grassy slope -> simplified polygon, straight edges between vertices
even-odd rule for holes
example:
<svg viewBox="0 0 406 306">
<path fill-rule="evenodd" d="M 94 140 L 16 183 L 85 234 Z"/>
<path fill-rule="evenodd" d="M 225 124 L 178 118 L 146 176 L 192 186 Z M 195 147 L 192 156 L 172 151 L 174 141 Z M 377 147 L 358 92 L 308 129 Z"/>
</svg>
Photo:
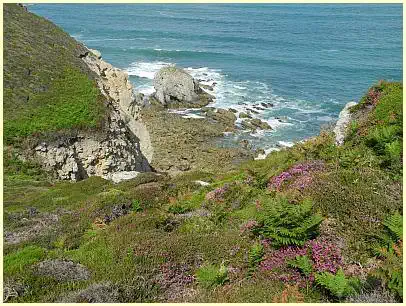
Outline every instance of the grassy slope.
<svg viewBox="0 0 406 306">
<path fill-rule="evenodd" d="M 249 250 L 258 240 L 257 236 L 241 234 L 240 227 L 248 221 L 258 219 L 261 208 L 258 203 L 278 203 L 283 196 L 291 203 L 299 203 L 304 199 L 312 199 L 314 212 L 322 215 L 328 222 L 321 235 L 332 235 L 334 244 L 341 246 L 346 263 L 357 262 L 366 267 L 375 258 L 371 246 L 374 241 L 374 235 L 382 232 L 382 220 L 389 214 L 402 209 L 402 152 L 397 145 L 402 143 L 402 85 L 398 83 L 382 83 L 373 88 L 354 110 L 357 120 L 351 125 L 344 147 L 335 147 L 333 135 L 326 132 L 307 142 L 279 152 L 274 152 L 262 161 L 253 161 L 230 173 L 190 173 L 173 179 L 146 174 L 135 179 L 115 185 L 100 178 L 91 178 L 74 184 L 62 182 L 53 185 L 46 182 L 46 177 L 33 166 L 18 162 L 10 163 L 6 180 L 4 205 L 6 230 L 15 231 L 29 221 L 23 221 L 28 207 L 36 207 L 42 214 L 53 212 L 61 215 L 57 225 L 18 244 L 5 247 L 5 278 L 29 286 L 28 293 L 11 301 L 52 301 L 65 292 L 87 287 L 91 283 L 110 281 L 120 287 L 120 301 L 164 301 L 171 296 L 177 301 L 214 302 L 270 302 L 283 299 L 282 289 L 288 292 L 289 300 L 320 301 L 333 300 L 328 293 L 317 286 L 293 291 L 281 281 L 272 279 L 267 271 L 259 269 L 251 273 Z M 59 283 L 49 278 L 34 276 L 33 264 L 45 258 L 63 258 L 82 263 L 92 271 L 92 278 L 88 281 Z M 294 182 L 288 181 L 275 192 L 266 187 L 273 178 L 294 165 L 310 161 L 324 161 L 323 170 L 313 173 L 311 180 L 302 191 L 294 187 Z M 198 267 L 210 264 L 219 267 L 222 263 L 233 268 L 228 274 L 229 281 L 217 287 L 207 287 L 199 284 L 199 280 L 169 285 L 159 275 L 172 279 L 181 279 L 188 273 L 212 280 L 213 268 L 203 271 Z M 134 210 L 106 225 L 100 220 L 105 214 L 109 214 L 114 206 L 123 203 L 131 204 Z M 204 200 L 208 192 L 223 186 L 228 183 L 231 189 L 221 201 L 213 202 Z M 191 182 L 197 179 L 208 181 L 212 184 L 204 188 Z M 181 218 L 179 213 L 195 212 L 196 216 Z M 180 272 L 179 264 L 188 267 L 188 272 Z M 211 215 L 196 214 L 206 209 Z M 60 214 L 60 207 L 72 213 Z M 358 271 L 356 275 L 370 272 Z M 216 281 L 222 282 L 218 275 Z"/>
<path fill-rule="evenodd" d="M 94 128 L 102 119 L 106 110 L 103 104 L 103 97 L 92 79 L 92 75 L 79 56 L 84 53 L 84 47 L 55 25 L 43 18 L 27 12 L 22 8 L 14 4 L 4 4 L 4 11 L 4 134 L 5 144 L 18 144 L 22 137 L 76 128 Z"/>
</svg>

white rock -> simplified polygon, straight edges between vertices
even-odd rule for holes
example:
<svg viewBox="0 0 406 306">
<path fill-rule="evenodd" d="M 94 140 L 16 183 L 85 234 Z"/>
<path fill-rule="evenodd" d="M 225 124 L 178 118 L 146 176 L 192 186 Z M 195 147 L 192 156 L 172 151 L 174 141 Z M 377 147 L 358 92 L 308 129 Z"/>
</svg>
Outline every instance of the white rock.
<svg viewBox="0 0 406 306">
<path fill-rule="evenodd" d="M 199 180 L 195 180 L 194 182 L 201 185 L 202 186 L 209 186 L 210 184 L 210 183 Z"/>
<path fill-rule="evenodd" d="M 104 176 L 102 177 L 108 180 L 112 180 L 114 183 L 118 183 L 122 181 L 132 179 L 136 177 L 140 172 L 134 171 L 123 171 L 119 172 L 114 172 Z"/>
<path fill-rule="evenodd" d="M 345 106 L 339 115 L 339 118 L 334 129 L 334 133 L 336 134 L 336 144 L 340 146 L 344 143 L 344 139 L 346 134 L 346 131 L 347 127 L 351 120 L 351 114 L 349 110 L 349 109 L 357 104 L 356 102 L 350 102 L 345 105 Z"/>
</svg>

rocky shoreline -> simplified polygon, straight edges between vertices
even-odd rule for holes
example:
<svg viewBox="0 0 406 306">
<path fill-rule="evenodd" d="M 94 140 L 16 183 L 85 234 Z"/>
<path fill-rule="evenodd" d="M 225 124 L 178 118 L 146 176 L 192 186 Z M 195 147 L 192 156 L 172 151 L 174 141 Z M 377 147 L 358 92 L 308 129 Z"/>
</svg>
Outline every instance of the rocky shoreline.
<svg viewBox="0 0 406 306">
<path fill-rule="evenodd" d="M 43 142 L 35 147 L 35 155 L 45 169 L 56 173 L 58 179 L 77 181 L 94 175 L 118 182 L 136 177 L 140 172 L 157 171 L 175 175 L 184 171 L 201 170 L 210 172 L 229 169 L 244 161 L 266 158 L 268 151 L 261 149 L 253 150 L 249 141 L 245 140 L 228 148 L 223 148 L 218 145 L 225 133 L 234 133 L 244 130 L 255 132 L 259 130 L 272 130 L 271 126 L 266 122 L 254 117 L 255 111 L 238 112 L 234 109 L 215 108 L 210 106 L 215 97 L 209 93 L 212 88 L 208 88 L 179 67 L 171 66 L 165 67 L 156 73 L 154 80 L 155 92 L 149 96 L 135 92 L 126 72 L 121 70 L 102 60 L 100 51 L 84 48 L 84 52 L 80 56 L 89 69 L 95 74 L 98 87 L 106 98 L 110 110 L 103 131 L 99 133 L 82 133 L 54 142 Z M 335 130 L 338 139 L 348 123 L 340 119 Z M 195 114 L 186 113 L 191 109 L 195 110 Z M 274 105 L 264 105 L 264 107 L 271 107 Z"/>
</svg>

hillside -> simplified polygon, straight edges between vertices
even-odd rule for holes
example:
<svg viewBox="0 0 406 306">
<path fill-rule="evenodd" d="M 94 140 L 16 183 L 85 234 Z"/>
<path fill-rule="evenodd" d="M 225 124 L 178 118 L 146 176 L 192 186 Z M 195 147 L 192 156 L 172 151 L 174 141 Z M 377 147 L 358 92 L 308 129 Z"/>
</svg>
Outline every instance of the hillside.
<svg viewBox="0 0 406 306">
<path fill-rule="evenodd" d="M 4 108 L 5 127 L 4 174 L 3 300 L 7 302 L 386 302 L 400 302 L 403 298 L 403 232 L 402 199 L 403 83 L 381 81 L 370 88 L 358 104 L 350 108 L 351 118 L 342 146 L 336 145 L 336 135 L 330 130 L 323 131 L 316 137 L 270 154 L 263 159 L 228 165 L 229 152 L 205 147 L 206 137 L 221 134 L 226 127 L 209 126 L 206 119 L 193 124 L 188 119 L 144 109 L 144 118 L 152 117 L 148 124 L 153 127 L 152 142 L 155 146 L 168 142 L 174 152 L 178 126 L 183 130 L 183 143 L 175 147 L 182 150 L 194 146 L 193 154 L 201 166 L 209 161 L 212 165 L 203 171 L 192 167 L 182 154 L 168 152 L 167 147 L 156 148 L 160 169 L 174 168 L 175 157 L 187 171 L 174 176 L 164 172 L 139 172 L 135 178 L 117 183 L 102 177 L 107 173 L 120 174 L 150 169 L 141 149 L 143 139 L 134 132 L 142 128 L 142 122 L 134 118 L 123 105 L 134 105 L 132 89 L 125 74 L 93 55 L 84 47 L 78 44 L 59 28 L 15 5 L 5 5 L 5 85 Z M 62 157 L 71 161 L 69 170 L 58 164 L 52 166 L 50 171 L 44 168 L 48 161 Z M 42 164 L 24 157 L 30 154 L 30 147 L 38 148 L 31 154 L 42 158 Z M 207 152 L 200 154 L 191 138 L 197 138 Z M 85 151 L 89 144 L 95 147 L 95 151 Z M 163 118 L 169 118 L 164 126 L 158 123 Z M 176 123 L 169 128 L 170 119 Z M 58 180 L 51 173 L 59 174 Z"/>
<path fill-rule="evenodd" d="M 326 132 L 302 144 L 271 154 L 263 161 L 253 161 L 230 173 L 211 173 L 193 172 L 172 178 L 151 173 L 117 184 L 95 177 L 76 183 L 49 184 L 44 176 L 24 164 L 18 165 L 33 181 L 5 181 L 5 289 L 16 294 L 9 301 L 41 302 L 58 300 L 71 301 L 184 301 L 205 302 L 338 301 L 380 302 L 400 300 L 402 295 L 402 274 L 401 234 L 402 188 L 401 148 L 402 138 L 402 84 L 382 82 L 369 90 L 360 104 L 353 108 L 354 120 L 341 147 L 335 146 L 333 133 Z M 81 278 L 74 276 L 61 276 L 67 268 L 82 271 Z M 337 289 L 326 280 L 331 277 L 341 278 Z M 209 186 L 201 186 L 196 180 L 208 182 Z M 288 264 L 297 255 L 297 264 Z M 346 276 L 339 276 L 342 270 Z"/>
<path fill-rule="evenodd" d="M 26 11 L 22 8 L 14 4 L 5 4 L 4 9 L 4 50 L 8 50 L 4 54 L 4 136 L 6 144 L 18 143 L 18 138 L 35 134 L 58 131 L 63 129 L 82 128 L 94 128 L 100 123 L 104 116 L 106 111 L 103 98 L 94 81 L 94 75 L 85 64 L 80 57 L 86 53 L 87 49 L 49 21 Z"/>
</svg>

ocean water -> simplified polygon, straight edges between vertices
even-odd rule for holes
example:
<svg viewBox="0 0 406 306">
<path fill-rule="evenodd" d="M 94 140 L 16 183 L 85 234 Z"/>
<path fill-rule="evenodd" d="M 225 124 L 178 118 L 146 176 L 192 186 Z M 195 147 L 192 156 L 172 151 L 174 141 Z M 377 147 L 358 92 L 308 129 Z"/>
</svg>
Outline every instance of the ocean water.
<svg viewBox="0 0 406 306">
<path fill-rule="evenodd" d="M 90 48 L 98 49 L 106 61 L 128 72 L 136 90 L 149 94 L 153 92 L 152 81 L 154 74 L 163 66 L 173 64 L 183 67 L 204 84 L 215 85 L 213 92 L 216 98 L 214 106 L 244 111 L 248 108 L 258 111 L 257 117 L 269 122 L 274 130 L 255 133 L 243 132 L 236 136 L 229 136 L 231 140 L 250 139 L 254 145 L 272 150 L 276 146 L 285 146 L 318 134 L 321 128 L 336 121 L 341 110 L 347 102 L 360 99 L 371 84 L 381 79 L 402 80 L 402 4 L 350 4 L 193 4 L 36 4 L 28 6 L 30 11 L 49 19 Z M 195 112 L 185 111 L 184 116 L 199 117 Z M 264 102 L 272 103 L 273 107 L 261 109 Z"/>
</svg>

